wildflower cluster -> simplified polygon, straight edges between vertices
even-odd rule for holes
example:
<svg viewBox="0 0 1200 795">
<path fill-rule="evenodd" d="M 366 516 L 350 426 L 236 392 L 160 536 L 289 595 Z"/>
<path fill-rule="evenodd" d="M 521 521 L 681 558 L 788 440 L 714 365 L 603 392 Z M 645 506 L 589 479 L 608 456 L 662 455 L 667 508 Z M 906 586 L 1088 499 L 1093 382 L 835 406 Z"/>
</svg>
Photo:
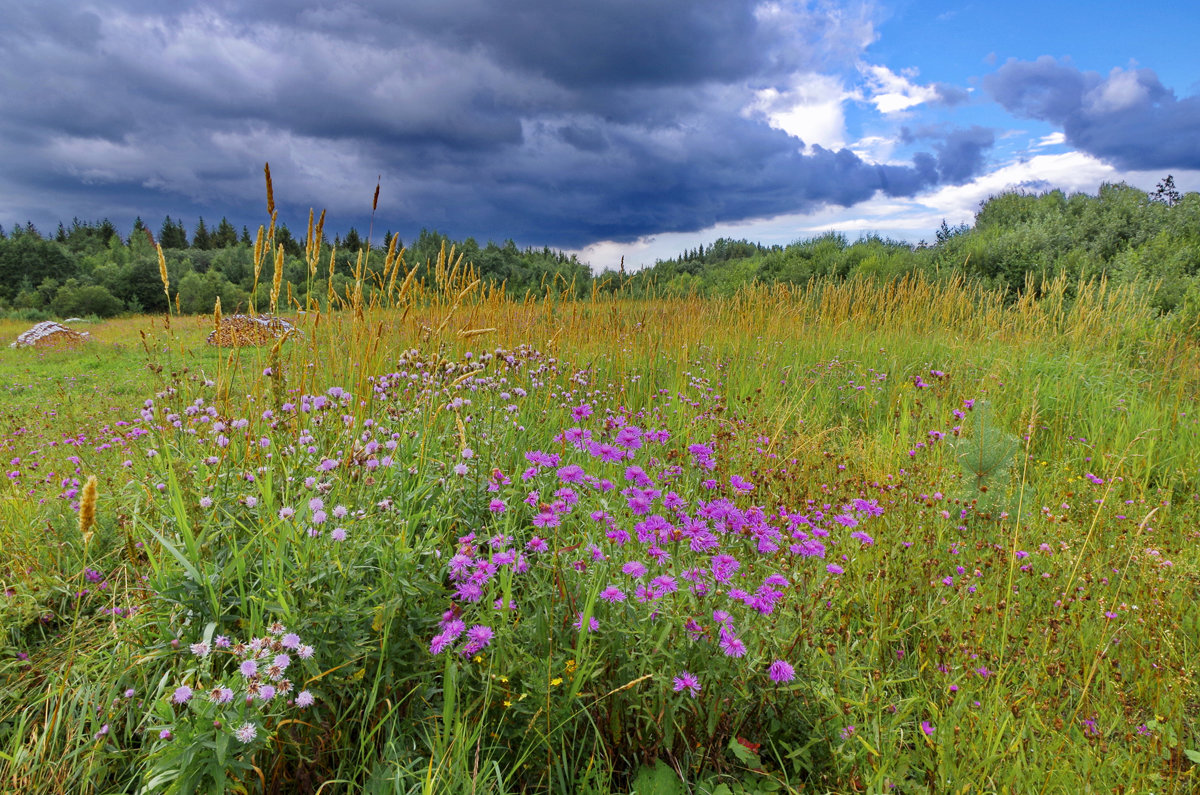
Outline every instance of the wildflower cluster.
<svg viewBox="0 0 1200 795">
<path fill-rule="evenodd" d="M 288 632 L 285 626 L 277 622 L 270 625 L 267 635 L 253 638 L 247 642 L 236 642 L 223 635 L 189 645 L 190 655 L 203 661 L 208 677 L 206 688 L 181 683 L 174 689 L 169 699 L 175 710 L 172 714 L 177 723 L 193 712 L 206 718 L 219 716 L 213 726 L 233 726 L 233 736 L 245 745 L 258 737 L 259 726 L 278 718 L 285 708 L 305 709 L 315 704 L 315 698 L 309 690 L 297 691 L 293 680 L 298 668 L 296 662 L 310 659 L 314 654 L 313 646 L 302 643 L 297 633 Z M 171 739 L 175 733 L 168 727 L 160 731 L 160 739 Z"/>
<path fill-rule="evenodd" d="M 734 473 L 716 480 L 722 461 L 715 441 L 693 442 L 678 450 L 671 446 L 672 433 L 664 429 L 643 430 L 623 415 L 612 415 L 596 427 L 572 426 L 556 437 L 563 452 L 530 450 L 523 455 L 529 466 L 513 479 L 495 469 L 488 484 L 493 529 L 461 535 L 447 565 L 452 602 L 428 644 L 433 655 L 453 649 L 467 657 L 490 645 L 498 632 L 519 622 L 525 597 L 533 610 L 567 611 L 558 620 L 578 633 L 620 633 L 635 624 L 671 625 L 664 630 L 692 660 L 720 659 L 759 669 L 771 683 L 783 684 L 795 679 L 795 667 L 786 659 L 790 638 L 775 631 L 784 620 L 779 609 L 793 590 L 834 578 L 875 542 L 861 524 L 884 513 L 876 500 L 856 499 L 844 504 L 809 504 L 800 512 L 748 502 L 756 487 L 751 478 Z M 556 591 L 545 584 L 561 572 L 574 596 L 549 606 L 539 595 Z M 702 692 L 701 675 L 682 670 L 673 681 L 674 690 L 695 697 Z M 591 407 L 583 403 L 571 412 L 576 421 L 592 417 Z M 830 555 L 842 564 L 815 565 Z"/>
</svg>

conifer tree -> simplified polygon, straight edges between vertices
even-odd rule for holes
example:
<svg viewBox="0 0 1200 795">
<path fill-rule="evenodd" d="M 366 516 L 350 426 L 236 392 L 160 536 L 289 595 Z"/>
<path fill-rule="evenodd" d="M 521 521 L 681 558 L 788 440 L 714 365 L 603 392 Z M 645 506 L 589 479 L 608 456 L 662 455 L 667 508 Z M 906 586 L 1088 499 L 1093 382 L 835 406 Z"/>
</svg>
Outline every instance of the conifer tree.
<svg viewBox="0 0 1200 795">
<path fill-rule="evenodd" d="M 182 221 L 174 222 L 168 214 L 165 218 L 160 230 L 157 241 L 162 248 L 167 249 L 178 249 L 187 248 L 187 237 Z"/>
<path fill-rule="evenodd" d="M 1009 490 L 1013 483 L 1015 455 L 1019 447 L 1019 438 L 1005 431 L 997 424 L 991 404 L 987 401 L 979 401 L 974 405 L 971 435 L 959 438 L 952 447 L 962 472 L 962 499 L 966 502 L 974 502 L 976 511 L 995 517 L 1010 506 Z"/>
<path fill-rule="evenodd" d="M 192 247 L 197 249 L 204 250 L 213 248 L 213 244 L 211 236 L 205 224 L 203 217 L 201 215 L 193 234 Z"/>
<path fill-rule="evenodd" d="M 225 248 L 236 245 L 238 241 L 238 236 L 235 227 L 229 222 L 227 218 L 222 217 L 221 221 L 212 236 L 211 240 L 213 248 Z"/>
</svg>

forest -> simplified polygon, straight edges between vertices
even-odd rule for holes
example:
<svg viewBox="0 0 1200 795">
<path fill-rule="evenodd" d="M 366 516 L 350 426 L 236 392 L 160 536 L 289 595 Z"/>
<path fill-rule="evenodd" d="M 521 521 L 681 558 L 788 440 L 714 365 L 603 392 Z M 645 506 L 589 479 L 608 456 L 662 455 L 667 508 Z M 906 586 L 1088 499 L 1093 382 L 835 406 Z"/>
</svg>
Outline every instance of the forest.
<svg viewBox="0 0 1200 795">
<path fill-rule="evenodd" d="M 474 266 L 481 279 L 516 299 L 531 294 L 624 290 L 628 295 L 728 295 L 747 284 L 803 284 L 815 278 L 895 280 L 917 272 L 930 277 L 965 276 L 1016 297 L 1028 286 L 1062 275 L 1071 283 L 1104 277 L 1114 284 L 1129 285 L 1161 314 L 1172 313 L 1189 324 L 1200 318 L 1200 193 L 1180 194 L 1169 175 L 1150 194 L 1124 183 L 1103 185 L 1096 194 L 1009 191 L 983 201 L 971 225 L 949 226 L 944 220 L 931 242 L 909 243 L 871 235 L 851 241 L 841 233 L 830 233 L 780 246 L 723 238 L 638 270 L 594 262 L 595 270 L 567 252 L 502 243 L 452 240 L 436 231 L 422 230 L 415 241 L 395 240 L 408 265 L 427 270 L 445 245 Z M 189 233 L 183 221 L 167 215 L 155 235 L 138 217 L 126 239 L 109 220 L 60 224 L 55 235 L 45 235 L 29 223 L 0 231 L 0 314 L 29 321 L 60 317 L 109 317 L 129 313 L 156 313 L 166 310 L 155 244 L 163 247 L 176 311 L 185 314 L 209 312 L 219 296 L 226 312 L 249 308 L 254 288 L 252 230 L 238 230 L 224 217 L 211 229 L 201 217 Z M 383 265 L 390 232 L 377 245 L 352 229 L 323 246 L 318 306 L 326 302 L 330 274 L 336 294 L 352 284 L 360 254 L 368 274 Z M 275 234 L 285 251 L 284 290 L 291 306 L 304 306 L 311 279 L 302 244 L 284 223 Z M 259 279 L 254 306 L 267 306 L 270 276 Z"/>
</svg>

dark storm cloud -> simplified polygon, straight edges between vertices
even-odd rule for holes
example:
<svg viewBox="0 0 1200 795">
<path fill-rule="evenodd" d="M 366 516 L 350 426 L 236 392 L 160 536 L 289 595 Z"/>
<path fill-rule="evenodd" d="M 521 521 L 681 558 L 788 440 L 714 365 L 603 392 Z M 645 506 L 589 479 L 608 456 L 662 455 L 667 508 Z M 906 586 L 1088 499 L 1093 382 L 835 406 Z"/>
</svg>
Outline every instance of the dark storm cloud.
<svg viewBox="0 0 1200 795">
<path fill-rule="evenodd" d="M 1070 64 L 1044 55 L 1033 62 L 1012 60 L 984 79 L 984 87 L 999 104 L 1018 116 L 1042 120 L 1061 127 L 1069 144 L 1124 169 L 1200 169 L 1200 95 L 1178 99 L 1150 69 L 1114 69 L 1106 78 L 1095 72 L 1078 70 Z"/>
<path fill-rule="evenodd" d="M 936 169 L 939 181 L 949 184 L 962 184 L 981 174 L 985 165 L 985 154 L 995 143 L 994 130 L 974 125 L 968 128 L 945 129 L 939 126 L 930 126 L 913 129 L 905 127 L 901 131 L 902 140 L 907 144 L 920 140 L 932 140 L 936 158 Z"/>
<path fill-rule="evenodd" d="M 872 165 L 850 152 L 808 147 L 748 111 L 758 90 L 788 87 L 796 74 L 853 64 L 869 37 L 854 14 L 813 5 L 764 5 L 748 0 L 607 0 L 603 2 L 436 0 L 298 6 L 293 3 L 179 3 L 164 13 L 162 3 L 122 0 L 89 5 L 0 2 L 0 101 L 0 220 L 10 223 L 30 216 L 41 222 L 107 215 L 124 227 L 139 213 L 154 227 L 165 214 L 230 218 L 252 226 L 263 220 L 262 162 L 270 161 L 284 218 L 298 225 L 310 205 L 329 208 L 333 226 L 364 225 L 376 176 L 383 175 L 378 227 L 413 231 L 427 225 L 452 234 L 569 246 L 659 232 L 696 230 L 712 224 L 862 202 L 878 192 L 901 197 L 976 172 L 987 143 L 978 135 L 946 133 L 908 165 Z M 949 105 L 961 98 L 949 89 L 938 92 Z"/>
</svg>

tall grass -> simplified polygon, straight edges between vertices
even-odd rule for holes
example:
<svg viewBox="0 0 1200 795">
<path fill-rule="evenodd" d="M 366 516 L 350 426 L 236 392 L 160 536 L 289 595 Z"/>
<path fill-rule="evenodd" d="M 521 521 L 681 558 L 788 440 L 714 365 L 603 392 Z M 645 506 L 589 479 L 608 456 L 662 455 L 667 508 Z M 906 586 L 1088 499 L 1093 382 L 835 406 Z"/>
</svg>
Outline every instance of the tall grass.
<svg viewBox="0 0 1200 795">
<path fill-rule="evenodd" d="M 27 791 L 505 792 L 1034 791 L 1189 791 L 1196 747 L 1196 418 L 1200 352 L 1131 293 L 1102 282 L 1032 282 L 1015 305 L 965 279 L 816 282 L 800 287 L 750 287 L 727 299 L 674 296 L 639 300 L 549 283 L 540 297 L 517 300 L 485 284 L 453 249 L 415 267 L 392 245 L 380 270 L 361 258 L 349 289 L 288 313 L 298 331 L 265 348 L 211 349 L 202 342 L 215 319 L 123 320 L 97 326 L 83 353 L 14 351 L 0 362 L 9 478 L 1 499 L 4 653 L 0 660 L 0 788 Z M 275 679 L 240 673 L 250 639 L 288 650 L 290 693 L 244 699 Z M 273 217 L 256 244 L 255 273 L 277 258 Z M 996 459 L 994 479 L 972 474 L 971 444 Z M 729 597 L 735 589 L 776 594 L 770 611 Z M 310 280 L 316 280 L 321 222 L 309 224 Z M 717 554 L 737 560 L 732 579 L 716 576 Z M 80 518 L 84 484 L 95 475 L 96 499 Z M 699 680 L 696 696 L 674 681 L 685 671 Z M 221 685 L 238 693 L 228 704 L 207 699 Z M 289 312 L 276 279 L 269 309 Z M 768 675 L 775 660 L 789 663 L 795 678 Z M 641 581 L 623 572 L 634 561 L 652 569 Z M 729 656 L 723 626 L 746 648 Z M 612 451 L 609 460 L 586 447 L 586 437 Z M 713 541 L 689 543 L 701 523 Z"/>
</svg>

